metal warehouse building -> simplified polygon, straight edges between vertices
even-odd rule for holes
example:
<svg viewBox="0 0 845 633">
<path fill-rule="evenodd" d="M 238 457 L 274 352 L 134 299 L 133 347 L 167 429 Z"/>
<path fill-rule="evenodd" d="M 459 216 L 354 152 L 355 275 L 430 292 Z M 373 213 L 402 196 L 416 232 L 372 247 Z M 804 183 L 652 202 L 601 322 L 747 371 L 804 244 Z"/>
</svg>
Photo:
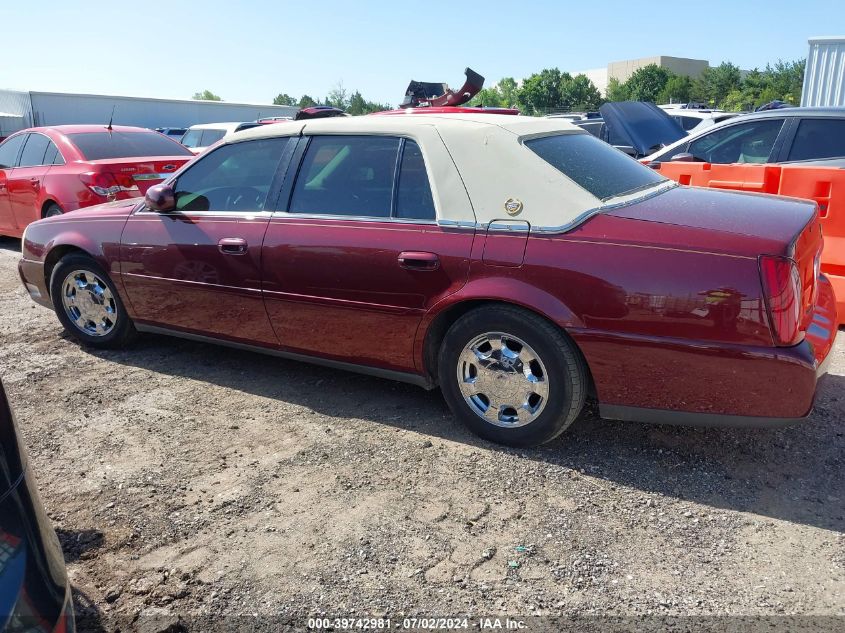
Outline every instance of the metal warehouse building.
<svg viewBox="0 0 845 633">
<path fill-rule="evenodd" d="M 114 113 L 114 124 L 153 128 L 160 127 L 187 127 L 195 124 L 234 121 L 249 121 L 264 117 L 293 116 L 299 108 L 288 106 L 247 104 L 193 100 L 179 100 L 84 94 L 0 90 L 0 137 L 7 136 L 13 132 L 35 126 L 70 124 L 106 124 Z"/>
<path fill-rule="evenodd" d="M 845 35 L 836 37 L 814 37 L 809 39 L 809 51 L 805 72 L 801 103 L 802 106 L 845 106 Z"/>
</svg>

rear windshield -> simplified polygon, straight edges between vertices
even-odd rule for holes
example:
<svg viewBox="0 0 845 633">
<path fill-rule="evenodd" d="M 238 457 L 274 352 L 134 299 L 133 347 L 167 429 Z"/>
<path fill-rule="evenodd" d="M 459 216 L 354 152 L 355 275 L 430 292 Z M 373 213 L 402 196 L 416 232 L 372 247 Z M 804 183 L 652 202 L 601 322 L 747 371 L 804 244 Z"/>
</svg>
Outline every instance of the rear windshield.
<svg viewBox="0 0 845 633">
<path fill-rule="evenodd" d="M 87 160 L 94 160 L 131 157 L 192 155 L 190 151 L 170 139 L 155 132 L 106 132 L 99 132 L 68 134 L 68 138 L 74 144 Z"/>
<path fill-rule="evenodd" d="M 589 134 L 563 134 L 526 140 L 525 145 L 543 159 L 590 193 L 603 200 L 633 192 L 666 181 L 664 177 L 601 140 Z"/>
</svg>

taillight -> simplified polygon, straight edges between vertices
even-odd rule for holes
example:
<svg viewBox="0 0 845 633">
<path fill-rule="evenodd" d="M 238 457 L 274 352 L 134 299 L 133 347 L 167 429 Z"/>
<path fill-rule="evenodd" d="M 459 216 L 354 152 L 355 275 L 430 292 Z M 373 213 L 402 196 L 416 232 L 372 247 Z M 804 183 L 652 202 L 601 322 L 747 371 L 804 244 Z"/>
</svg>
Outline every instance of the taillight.
<svg viewBox="0 0 845 633">
<path fill-rule="evenodd" d="M 135 192 L 139 191 L 138 186 L 135 182 L 131 174 L 114 174 L 107 172 L 87 172 L 80 175 L 82 182 L 98 196 L 106 197 L 121 192 Z"/>
<path fill-rule="evenodd" d="M 760 256 L 760 268 L 763 285 L 768 305 L 774 340 L 777 345 L 786 346 L 797 344 L 801 337 L 800 327 L 802 287 L 800 276 L 796 263 L 789 258 L 774 256 Z"/>
</svg>

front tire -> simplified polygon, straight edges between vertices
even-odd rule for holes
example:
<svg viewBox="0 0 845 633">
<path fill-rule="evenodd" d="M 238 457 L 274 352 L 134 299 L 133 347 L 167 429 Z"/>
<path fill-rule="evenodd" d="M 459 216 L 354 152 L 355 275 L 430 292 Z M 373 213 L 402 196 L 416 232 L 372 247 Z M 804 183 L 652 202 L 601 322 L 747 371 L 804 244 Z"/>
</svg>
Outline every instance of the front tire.
<svg viewBox="0 0 845 633">
<path fill-rule="evenodd" d="M 62 258 L 53 269 L 50 282 L 50 293 L 56 314 L 67 332 L 79 342 L 93 347 L 112 349 L 124 347 L 137 337 L 137 332 L 123 304 L 113 283 L 105 271 L 89 255 L 71 254 Z"/>
<path fill-rule="evenodd" d="M 516 447 L 535 446 L 552 440 L 574 422 L 583 409 L 589 381 L 586 365 L 578 349 L 559 329 L 534 313 L 514 306 L 501 305 L 476 308 L 458 319 L 447 332 L 440 349 L 438 364 L 438 376 L 442 392 L 452 412 L 474 433 L 490 441 Z"/>
</svg>

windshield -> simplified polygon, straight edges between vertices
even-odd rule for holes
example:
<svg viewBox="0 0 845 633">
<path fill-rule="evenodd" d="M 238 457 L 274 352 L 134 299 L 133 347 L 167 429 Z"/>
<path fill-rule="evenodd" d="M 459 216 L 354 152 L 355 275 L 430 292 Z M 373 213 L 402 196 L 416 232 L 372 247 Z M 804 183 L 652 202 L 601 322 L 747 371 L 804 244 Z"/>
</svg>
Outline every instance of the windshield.
<svg viewBox="0 0 845 633">
<path fill-rule="evenodd" d="M 661 175 L 590 134 L 561 134 L 525 140 L 525 145 L 543 159 L 597 198 L 604 200 L 647 188 L 667 180 Z"/>
<path fill-rule="evenodd" d="M 69 139 L 83 155 L 86 160 L 96 160 L 132 157 L 193 155 L 189 151 L 171 139 L 154 132 L 111 132 L 98 132 L 67 134 Z"/>
</svg>

